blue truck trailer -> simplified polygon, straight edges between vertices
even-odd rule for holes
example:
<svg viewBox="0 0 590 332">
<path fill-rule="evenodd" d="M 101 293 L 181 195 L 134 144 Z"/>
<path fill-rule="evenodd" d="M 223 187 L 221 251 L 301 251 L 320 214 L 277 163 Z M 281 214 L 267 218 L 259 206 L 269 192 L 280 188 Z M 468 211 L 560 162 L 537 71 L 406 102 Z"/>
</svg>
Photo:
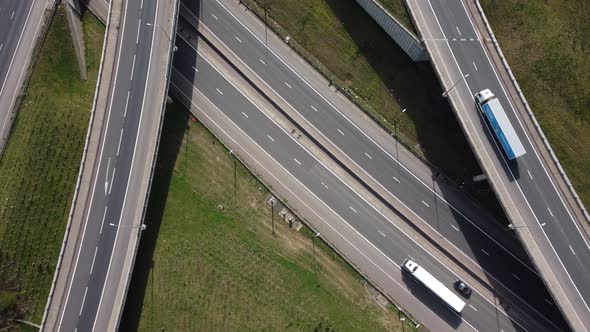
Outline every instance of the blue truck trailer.
<svg viewBox="0 0 590 332">
<path fill-rule="evenodd" d="M 474 96 L 479 108 L 485 116 L 504 151 L 509 160 L 515 159 L 527 153 L 509 120 L 502 106 L 499 101 L 489 89 L 485 89 Z"/>
</svg>

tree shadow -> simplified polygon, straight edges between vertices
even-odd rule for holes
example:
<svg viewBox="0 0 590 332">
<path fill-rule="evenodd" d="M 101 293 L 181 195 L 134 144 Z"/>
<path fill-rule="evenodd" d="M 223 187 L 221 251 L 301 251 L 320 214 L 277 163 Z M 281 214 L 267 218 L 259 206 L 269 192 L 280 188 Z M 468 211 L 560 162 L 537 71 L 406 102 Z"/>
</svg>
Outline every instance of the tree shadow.
<svg viewBox="0 0 590 332">
<path fill-rule="evenodd" d="M 150 273 L 154 267 L 153 256 L 158 237 L 169 189 L 175 166 L 185 134 L 188 129 L 187 123 L 190 115 L 188 111 L 178 103 L 167 105 L 159 146 L 156 167 L 154 172 L 149 201 L 145 218 L 147 229 L 143 231 L 137 255 L 120 326 L 120 331 L 137 331 L 147 291 L 154 288 L 148 286 Z"/>
</svg>

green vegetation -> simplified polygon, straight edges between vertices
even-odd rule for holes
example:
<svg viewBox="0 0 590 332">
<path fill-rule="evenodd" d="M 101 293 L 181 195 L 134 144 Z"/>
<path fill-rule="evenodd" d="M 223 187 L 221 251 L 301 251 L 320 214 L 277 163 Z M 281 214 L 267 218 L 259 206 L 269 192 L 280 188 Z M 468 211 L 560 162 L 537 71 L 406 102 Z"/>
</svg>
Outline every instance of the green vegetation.
<svg viewBox="0 0 590 332">
<path fill-rule="evenodd" d="M 276 215 L 275 220 L 276 238 L 271 235 L 270 208 L 264 203 L 269 193 L 201 124 L 189 122 L 187 110 L 172 104 L 167 110 L 154 181 L 146 218 L 147 228 L 143 233 L 121 329 L 127 331 L 330 331 L 340 330 L 361 331 L 401 331 L 396 310 L 380 308 L 369 295 L 365 281 L 320 240 L 315 240 L 315 265 L 310 231 L 304 229 L 298 234 Z"/>
<path fill-rule="evenodd" d="M 590 117 L 590 66 L 587 62 L 590 58 L 590 2 L 586 0 L 560 1 L 556 0 L 538 1 L 525 1 L 513 0 L 495 1 L 485 0 L 482 4 L 502 49 L 530 105 L 564 168 L 586 206 L 590 206 Z"/>
<path fill-rule="evenodd" d="M 485 184 L 471 185 L 471 177 L 482 172 L 447 101 L 441 97 L 442 89 L 429 63 L 414 63 L 354 0 L 244 0 L 259 16 L 264 17 L 263 6 L 269 7 L 270 26 L 282 36 L 291 35 L 291 46 L 356 102 L 375 119 L 390 131 L 394 133 L 394 121 L 398 119 L 400 139 L 420 157 L 432 164 L 456 183 L 465 181 L 465 191 L 476 197 L 490 209 L 502 213 L 493 194 Z M 400 1 L 388 1 L 391 6 Z M 407 112 L 400 114 L 402 108 L 407 108 Z"/>
<path fill-rule="evenodd" d="M 378 0 L 379 3 L 383 5 L 384 8 L 409 30 L 416 34 L 415 29 L 408 12 L 406 8 L 403 0 Z"/>
<path fill-rule="evenodd" d="M 12 311 L 16 309 L 16 292 L 0 291 L 0 317 L 2 317 L 1 315 L 10 311 Z"/>
<path fill-rule="evenodd" d="M 60 8 L 54 16 L 34 67 L 27 92 L 23 99 L 14 127 L 3 157 L 0 161 L 0 242 L 0 289 L 11 291 L 15 296 L 19 317 L 40 323 L 61 245 L 75 185 L 92 103 L 100 58 L 104 29 L 100 22 L 90 15 L 85 16 L 84 25 L 86 39 L 88 82 L 80 81 L 77 63 L 64 11 Z"/>
</svg>

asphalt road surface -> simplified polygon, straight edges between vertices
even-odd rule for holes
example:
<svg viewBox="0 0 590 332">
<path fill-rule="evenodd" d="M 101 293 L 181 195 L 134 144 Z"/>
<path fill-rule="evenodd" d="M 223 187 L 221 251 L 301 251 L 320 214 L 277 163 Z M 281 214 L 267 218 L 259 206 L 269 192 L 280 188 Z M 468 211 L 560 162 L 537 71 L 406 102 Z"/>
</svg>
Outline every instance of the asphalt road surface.
<svg viewBox="0 0 590 332">
<path fill-rule="evenodd" d="M 2 151 L 12 123 L 13 108 L 31 59 L 32 52 L 43 22 L 42 18 L 45 12 L 45 6 L 52 4 L 52 0 L 41 0 L 37 1 L 29 0 L 2 0 L 0 4 L 0 156 Z"/>
<path fill-rule="evenodd" d="M 380 211 L 340 179 L 318 159 L 313 156 L 284 129 L 279 126 L 239 89 L 231 83 L 232 79 L 207 58 L 198 53 L 183 39 L 179 38 L 177 42 L 178 49 L 174 64 L 173 82 L 184 81 L 197 89 L 234 123 L 292 175 L 319 200 L 325 204 L 344 222 L 348 224 L 399 266 L 407 256 L 412 256 L 445 284 L 451 286 L 458 276 L 392 223 L 387 212 Z M 537 314 L 535 319 L 527 319 L 517 322 L 512 321 L 501 308 L 474 292 L 461 316 L 456 315 L 414 281 L 402 274 L 402 281 L 410 291 L 426 303 L 438 315 L 445 318 L 451 329 L 459 328 L 483 331 L 501 329 L 505 331 L 551 329 L 539 323 L 543 318 Z"/>
<path fill-rule="evenodd" d="M 430 183 L 425 183 L 412 173 L 410 169 L 403 167 L 398 171 L 395 158 L 363 132 L 331 103 L 328 96 L 322 95 L 283 59 L 272 42 L 267 61 L 263 37 L 256 34 L 250 22 L 242 23 L 230 9 L 236 6 L 223 6 L 221 1 L 209 0 L 205 1 L 185 1 L 187 5 L 200 20 L 202 27 L 209 29 L 214 34 L 261 78 L 326 138 L 334 144 L 397 199 L 403 202 L 417 217 L 426 222 L 466 255 L 465 259 L 471 259 L 482 267 L 495 280 L 521 298 L 533 308 L 563 327 L 564 323 L 560 313 L 556 309 L 542 281 L 528 260 L 523 259 L 502 246 L 497 237 L 506 235 L 492 229 L 489 234 L 483 227 L 493 228 L 498 225 L 483 211 L 462 211 L 448 202 L 438 193 L 434 196 Z M 481 218 L 490 221 L 482 225 Z"/>
<path fill-rule="evenodd" d="M 435 41 L 437 47 L 451 50 L 452 61 L 446 66 L 459 69 L 462 75 L 470 74 L 465 80 L 468 93 L 460 93 L 464 105 L 474 105 L 467 108 L 472 122 L 481 124 L 481 135 L 486 144 L 486 149 L 496 156 L 500 162 L 497 168 L 517 205 L 527 225 L 516 225 L 522 227 L 527 226 L 565 293 L 558 292 L 557 296 L 571 302 L 585 329 L 590 331 L 590 247 L 586 236 L 580 224 L 586 220 L 577 220 L 564 202 L 562 195 L 555 185 L 555 179 L 550 176 L 535 146 L 531 141 L 531 135 L 525 130 L 524 123 L 508 96 L 483 46 L 484 42 L 478 32 L 463 0 L 446 1 L 436 0 L 416 1 L 424 17 L 435 17 L 428 20 L 430 29 L 435 33 L 442 33 L 443 40 L 439 42 Z M 509 163 L 502 153 L 483 117 L 474 104 L 472 95 L 484 89 L 490 89 L 498 97 L 526 150 L 526 154 Z"/>
<path fill-rule="evenodd" d="M 102 311 L 109 312 L 113 307 L 104 307 L 103 302 L 113 303 L 118 289 L 105 289 L 105 283 L 110 270 L 122 270 L 121 266 L 113 266 L 114 247 L 117 237 L 128 238 L 131 232 L 139 232 L 139 228 L 135 228 L 121 218 L 128 196 L 130 172 L 134 162 L 140 123 L 144 105 L 149 65 L 151 60 L 153 39 L 155 32 L 154 26 L 145 25 L 155 22 L 158 0 L 145 0 L 143 1 L 124 1 L 119 34 L 119 44 L 116 56 L 116 69 L 110 87 L 111 91 L 106 123 L 94 184 L 84 226 L 82 241 L 77 254 L 73 278 L 67 291 L 66 301 L 59 319 L 58 331 L 85 331 L 102 330 L 108 323 L 97 319 Z"/>
</svg>

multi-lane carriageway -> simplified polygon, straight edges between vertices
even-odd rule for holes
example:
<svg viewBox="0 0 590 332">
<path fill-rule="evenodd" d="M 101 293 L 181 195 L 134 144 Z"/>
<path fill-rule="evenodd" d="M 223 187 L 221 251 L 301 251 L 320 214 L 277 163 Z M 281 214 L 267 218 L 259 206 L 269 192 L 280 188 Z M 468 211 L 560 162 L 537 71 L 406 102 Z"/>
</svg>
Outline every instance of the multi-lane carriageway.
<svg viewBox="0 0 590 332">
<path fill-rule="evenodd" d="M 374 141 L 344 114 L 342 109 L 338 109 L 319 87 L 310 85 L 307 77 L 301 77 L 297 67 L 293 68 L 293 62 L 287 64 L 282 58 L 285 53 L 277 54 L 280 42 L 271 42 L 272 47 L 269 52 L 272 61 L 265 65 L 265 57 L 263 31 L 256 31 L 254 22 L 242 22 L 235 16 L 240 12 L 228 10 L 233 6 L 211 0 L 198 3 L 186 1 L 186 6 L 181 6 L 181 14 L 188 7 L 200 9 L 192 13 L 199 19 L 199 29 L 212 31 L 236 56 L 248 66 L 270 87 L 298 112 L 319 132 L 371 176 L 391 194 L 391 199 L 399 199 L 415 213 L 419 219 L 438 231 L 446 240 L 463 252 L 467 259 L 475 261 L 488 271 L 498 284 L 525 298 L 530 305 L 547 316 L 556 315 L 555 320 L 559 320 L 559 313 L 555 313 L 555 307 L 542 282 L 527 260 L 524 262 L 495 240 L 500 240 L 505 234 L 491 232 L 491 237 L 485 229 L 477 227 L 496 223 L 479 210 L 473 211 L 459 209 L 437 193 L 436 202 L 428 184 L 402 165 L 401 182 L 394 177 L 397 173 L 394 156 Z M 435 204 L 438 204 L 438 218 L 434 216 Z M 477 224 L 483 220 L 485 224 Z"/>
<path fill-rule="evenodd" d="M 501 67 L 496 67 L 491 60 L 492 56 L 484 44 L 492 41 L 483 37 L 486 29 L 478 29 L 475 3 L 464 0 L 408 0 L 407 4 L 425 43 L 444 86 L 449 87 L 460 78 L 464 80 L 448 93 L 460 122 L 464 129 L 508 216 L 514 224 L 517 232 L 552 294 L 572 327 L 581 330 L 590 330 L 590 245 L 583 224 L 588 221 L 574 212 L 577 206 L 566 201 L 565 196 L 557 182 L 564 180 L 550 173 L 548 163 L 541 155 L 547 152 L 527 113 L 517 108 L 519 104 L 508 92 L 512 87 L 510 81 L 501 79 Z M 490 89 L 498 97 L 526 150 L 526 154 L 512 162 L 506 161 L 482 115 L 474 105 L 473 95 L 484 89 Z"/>
<path fill-rule="evenodd" d="M 450 203 L 446 206 L 448 210 L 447 215 L 453 217 L 447 220 L 449 228 L 448 230 L 442 230 L 438 229 L 439 232 L 450 231 L 444 235 L 449 241 L 467 253 L 467 256 L 471 256 L 478 261 L 486 256 L 493 257 L 490 253 L 491 249 L 487 248 L 478 248 L 472 249 L 466 239 L 467 236 L 454 233 L 459 231 L 456 230 L 460 228 L 462 232 L 466 225 L 470 225 L 471 218 L 464 215 L 461 217 L 467 219 L 458 224 L 453 224 L 453 220 L 455 220 L 458 211 L 453 208 Z M 351 153 L 358 153 L 362 152 L 362 156 L 351 156 L 349 155 L 352 160 L 356 161 L 360 160 L 363 165 L 361 166 L 368 174 L 372 174 L 375 178 L 379 177 L 378 172 L 371 172 L 371 161 L 375 160 L 375 156 L 380 156 L 377 158 L 383 158 L 379 162 L 385 161 L 386 163 L 393 164 L 391 155 L 381 157 L 385 151 L 382 148 L 376 147 L 383 151 L 373 154 L 362 148 L 368 148 L 372 145 L 375 145 L 373 141 L 372 143 L 362 143 L 368 145 L 358 148 L 360 149 L 351 149 Z M 419 204 L 411 206 L 412 210 L 422 220 L 427 223 L 431 223 L 433 219 L 431 214 L 433 213 L 431 208 L 434 202 L 432 200 L 432 191 L 426 188 L 425 191 L 428 195 L 427 199 L 423 199 L 415 200 L 417 199 L 409 200 Z M 336 123 L 343 124 L 337 128 L 336 132 L 340 135 L 346 137 L 345 143 L 357 142 L 354 132 L 359 129 L 355 127 L 344 117 Z M 510 252 L 499 247 L 497 250 L 506 254 L 516 260 L 515 266 L 523 265 L 522 266 L 523 273 L 532 273 L 531 277 L 526 277 L 527 283 L 528 285 L 537 278 L 526 261 L 526 259 L 522 259 L 518 257 L 511 255 Z M 300 80 L 299 84 L 305 85 L 305 81 L 300 77 L 292 77 L 292 81 L 277 82 L 279 85 L 268 84 L 272 86 L 285 88 L 291 91 L 298 91 L 300 87 L 292 84 Z M 259 52 L 263 50 L 263 45 L 260 45 L 261 41 L 256 39 L 252 33 L 250 37 L 246 33 L 246 37 L 250 39 L 250 42 L 244 43 L 245 40 L 233 38 L 236 42 L 243 44 L 258 45 Z M 315 112 L 314 108 L 318 109 L 329 109 L 333 107 L 328 100 L 320 101 L 316 104 L 310 104 L 308 108 Z M 420 182 L 419 179 L 415 179 L 408 169 L 404 168 L 402 172 L 404 177 L 404 185 L 412 183 L 409 181 L 415 181 Z M 415 186 L 410 186 L 404 190 L 400 190 L 399 192 L 408 192 L 413 193 L 410 195 L 422 195 L 413 188 L 427 187 L 424 183 L 420 183 Z M 496 248 L 498 245 L 493 238 L 482 234 L 479 234 L 479 236 L 487 241 L 492 248 Z M 293 104 L 297 104 L 297 100 L 310 101 L 309 96 L 293 96 L 294 100 L 288 101 Z M 286 75 L 293 75 L 288 68 L 282 68 L 282 76 L 278 76 L 277 79 L 282 79 Z M 235 22 L 229 25 L 229 28 L 238 28 L 243 31 L 245 27 L 238 22 Z M 512 273 L 512 278 L 515 280 L 511 280 L 512 283 L 518 283 L 515 281 L 521 281 L 522 275 Z M 260 60 L 260 56 L 250 49 L 244 52 L 251 53 L 255 61 Z M 526 289 L 531 289 L 532 293 L 543 296 L 541 292 L 534 291 L 536 286 L 529 285 Z M 389 192 L 396 192 L 396 197 L 400 194 L 393 189 L 387 188 L 387 181 L 382 181 Z M 473 234 L 482 233 L 477 229 L 477 225 L 473 225 Z M 396 179 L 392 179 L 394 183 L 390 185 L 401 184 L 402 182 L 398 182 L 402 176 Z M 443 197 L 435 197 L 434 200 L 438 199 L 442 202 L 447 203 Z M 439 218 L 444 217 L 445 213 L 444 211 L 439 210 Z M 221 4 L 217 1 L 215 2 L 211 1 L 204 3 L 208 4 L 210 3 L 214 5 Z M 209 20 L 213 19 L 219 22 L 219 17 L 214 18 L 211 16 Z M 336 146 L 340 140 L 332 139 Z M 220 29 L 224 27 L 220 21 L 218 26 Z M 229 20 L 225 23 L 231 22 L 231 15 L 228 15 Z M 230 29 L 228 36 L 233 37 L 230 33 L 234 33 Z M 344 130 L 348 126 L 350 131 L 346 132 Z M 273 77 L 267 77 L 269 83 Z M 322 129 L 322 133 L 330 132 L 329 130 L 323 131 Z M 308 89 L 308 87 L 303 86 L 303 90 Z M 243 45 L 237 48 L 238 52 Z M 281 60 L 276 63 L 280 65 Z M 247 54 L 243 57 L 247 59 Z M 463 245 L 461 245 L 461 241 L 464 241 Z M 457 239 L 452 239 L 453 237 L 457 237 Z M 200 18 L 204 18 L 207 16 L 203 16 Z M 318 128 L 321 124 L 317 124 Z M 362 142 L 362 134 L 360 137 Z M 379 161 L 375 161 L 376 165 Z M 510 280 L 506 282 L 510 284 Z M 323 103 L 323 106 L 318 106 Z M 335 134 L 333 132 L 329 135 Z M 455 231 L 453 233 L 449 230 Z M 494 265 L 492 262 L 490 266 Z M 216 24 L 210 24 L 214 26 Z M 469 251 L 473 251 L 470 254 Z M 547 301 L 547 298 L 543 299 Z M 350 138 L 354 137 L 354 139 Z"/>
</svg>

